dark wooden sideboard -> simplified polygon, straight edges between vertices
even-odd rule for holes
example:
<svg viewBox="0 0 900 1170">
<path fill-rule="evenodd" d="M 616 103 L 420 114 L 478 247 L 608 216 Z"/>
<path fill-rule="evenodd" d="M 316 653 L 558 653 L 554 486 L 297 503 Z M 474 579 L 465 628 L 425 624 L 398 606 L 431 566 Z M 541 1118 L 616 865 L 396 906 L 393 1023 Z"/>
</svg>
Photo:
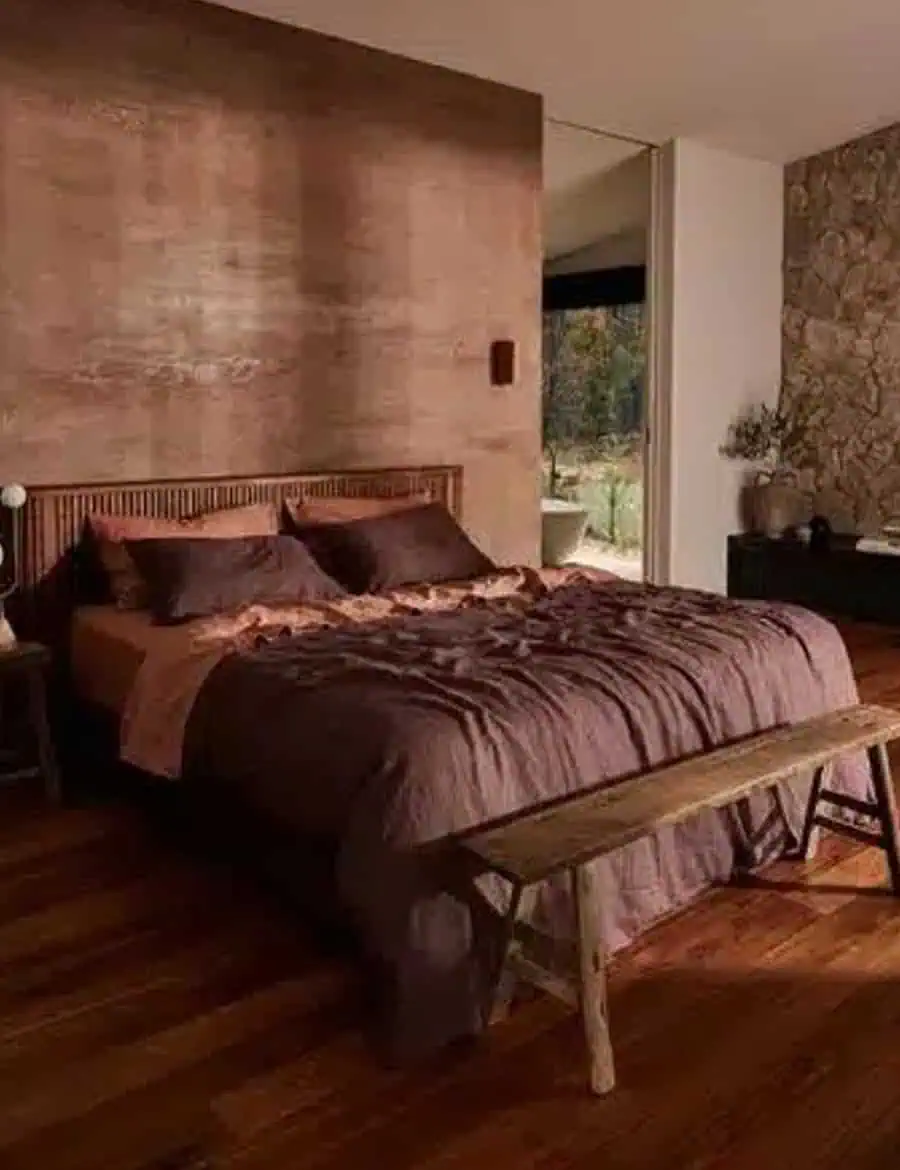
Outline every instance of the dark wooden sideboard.
<svg viewBox="0 0 900 1170">
<path fill-rule="evenodd" d="M 900 624 L 900 556 L 856 551 L 856 537 L 834 537 L 827 551 L 812 550 L 797 539 L 771 539 L 761 536 L 745 534 L 728 537 L 727 585 L 729 597 L 778 600 L 796 603 L 829 616 L 841 616 L 866 621 Z"/>
</svg>

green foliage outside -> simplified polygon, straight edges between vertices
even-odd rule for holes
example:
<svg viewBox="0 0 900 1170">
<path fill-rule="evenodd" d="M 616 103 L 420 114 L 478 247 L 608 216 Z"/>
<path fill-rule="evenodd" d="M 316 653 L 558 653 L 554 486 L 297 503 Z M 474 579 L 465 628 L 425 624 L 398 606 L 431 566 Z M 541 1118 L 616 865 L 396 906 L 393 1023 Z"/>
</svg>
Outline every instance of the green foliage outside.
<svg viewBox="0 0 900 1170">
<path fill-rule="evenodd" d="M 589 509 L 589 533 L 623 551 L 640 547 L 642 532 L 641 438 L 643 426 L 643 393 L 646 358 L 643 304 L 607 308 L 545 312 L 543 319 L 543 414 L 544 494 L 557 498 L 579 501 Z"/>
</svg>

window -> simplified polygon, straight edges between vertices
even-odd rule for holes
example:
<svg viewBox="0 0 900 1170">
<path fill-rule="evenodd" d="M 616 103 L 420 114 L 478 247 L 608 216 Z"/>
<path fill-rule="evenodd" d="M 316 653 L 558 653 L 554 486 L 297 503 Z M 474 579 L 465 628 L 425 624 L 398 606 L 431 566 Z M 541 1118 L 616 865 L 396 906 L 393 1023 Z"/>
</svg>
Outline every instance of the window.
<svg viewBox="0 0 900 1170">
<path fill-rule="evenodd" d="M 564 277 L 545 282 L 543 341 L 544 558 L 547 563 L 574 561 L 596 565 L 639 579 L 643 573 L 642 557 L 644 456 L 643 431 L 646 358 L 645 314 L 643 300 L 609 304 L 609 290 L 591 286 L 589 275 L 578 274 L 578 297 L 548 297 L 546 285 L 572 279 Z M 620 291 L 633 295 L 644 291 L 632 286 Z"/>
</svg>

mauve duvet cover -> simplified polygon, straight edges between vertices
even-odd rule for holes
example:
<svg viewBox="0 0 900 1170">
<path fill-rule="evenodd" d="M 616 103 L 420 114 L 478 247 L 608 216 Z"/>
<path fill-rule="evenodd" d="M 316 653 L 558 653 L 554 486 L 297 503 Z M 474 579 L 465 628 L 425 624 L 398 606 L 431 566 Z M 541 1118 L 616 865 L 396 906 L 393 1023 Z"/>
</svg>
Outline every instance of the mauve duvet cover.
<svg viewBox="0 0 900 1170">
<path fill-rule="evenodd" d="M 186 710 L 180 773 L 213 794 L 221 787 L 296 834 L 298 857 L 305 839 L 332 840 L 337 848 L 339 894 L 377 977 L 381 1034 L 393 1057 L 413 1058 L 483 1026 L 484 993 L 497 942 L 496 915 L 476 912 L 444 889 L 440 846 L 450 835 L 521 808 L 704 750 L 763 729 L 855 703 L 857 692 L 847 653 L 836 628 L 818 616 L 788 605 L 737 602 L 697 592 L 647 587 L 569 569 L 551 574 L 521 572 L 509 587 L 450 591 L 440 605 L 405 596 L 374 619 L 363 611 L 303 621 L 304 632 L 278 635 L 263 621 L 251 638 L 222 639 L 195 678 Z M 597 863 L 603 928 L 609 950 L 621 948 L 652 922 L 755 861 L 742 829 L 760 825 L 771 809 L 762 793 L 737 818 L 715 810 L 654 834 Z M 564 881 L 544 887 L 535 912 L 541 928 L 562 936 L 570 933 L 570 901 Z M 861 760 L 850 759 L 835 770 L 834 787 L 860 796 L 867 786 Z M 798 821 L 808 784 L 785 787 L 787 809 Z M 503 887 L 497 880 L 482 887 L 488 903 L 502 903 Z"/>
</svg>

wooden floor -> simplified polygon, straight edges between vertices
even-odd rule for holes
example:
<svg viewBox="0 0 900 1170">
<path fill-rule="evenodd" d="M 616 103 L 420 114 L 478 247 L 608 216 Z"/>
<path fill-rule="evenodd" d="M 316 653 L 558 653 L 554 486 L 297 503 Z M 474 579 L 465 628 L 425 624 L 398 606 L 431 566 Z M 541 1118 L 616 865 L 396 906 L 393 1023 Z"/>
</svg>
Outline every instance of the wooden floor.
<svg viewBox="0 0 900 1170">
<path fill-rule="evenodd" d="M 139 814 L 112 808 L 49 813 L 24 793 L 9 793 L 0 806 L 0 1167 L 4 1170 L 411 1170 L 574 1170 L 580 1168 L 667 1170 L 896 1167 L 900 1156 L 900 905 L 871 885 L 883 883 L 882 859 L 850 846 L 830 847 L 806 870 L 778 865 L 759 884 L 719 891 L 655 931 L 611 968 L 611 1010 L 621 1088 L 605 1100 L 586 1095 L 578 1023 L 563 1007 L 541 997 L 522 1004 L 478 1044 L 413 1073 L 384 1071 L 375 1064 L 361 1036 L 357 984 L 350 966 L 324 956 L 291 915 L 238 876 L 164 844 Z M 859 628 L 847 632 L 865 698 L 900 707 L 900 634 Z"/>
</svg>

